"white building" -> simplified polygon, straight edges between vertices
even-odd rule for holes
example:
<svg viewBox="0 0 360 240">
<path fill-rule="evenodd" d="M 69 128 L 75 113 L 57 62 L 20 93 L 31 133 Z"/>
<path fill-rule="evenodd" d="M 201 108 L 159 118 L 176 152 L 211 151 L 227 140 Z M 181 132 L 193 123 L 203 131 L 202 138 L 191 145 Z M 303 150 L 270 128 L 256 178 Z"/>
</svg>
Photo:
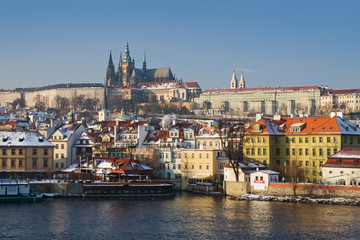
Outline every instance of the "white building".
<svg viewBox="0 0 360 240">
<path fill-rule="evenodd" d="M 353 149 L 347 148 L 349 149 L 343 149 L 335 154 L 329 157 L 327 161 L 323 166 L 323 181 L 328 184 L 349 185 L 360 185 L 360 149 Z"/>
</svg>

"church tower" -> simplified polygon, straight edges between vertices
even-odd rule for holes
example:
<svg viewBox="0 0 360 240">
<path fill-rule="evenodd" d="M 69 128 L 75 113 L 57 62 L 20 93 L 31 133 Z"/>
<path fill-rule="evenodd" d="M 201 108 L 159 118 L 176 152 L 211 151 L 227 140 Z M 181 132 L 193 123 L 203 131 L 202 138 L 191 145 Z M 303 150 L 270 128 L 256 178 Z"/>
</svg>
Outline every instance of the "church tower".
<svg viewBox="0 0 360 240">
<path fill-rule="evenodd" d="M 231 89 L 234 89 L 238 88 L 238 81 L 236 77 L 235 70 L 234 70 L 230 84 L 231 85 Z"/>
<path fill-rule="evenodd" d="M 106 73 L 106 84 L 109 88 L 110 87 L 115 85 L 115 72 L 114 63 L 113 65 L 111 50 L 110 53 L 108 65 Z"/>
<path fill-rule="evenodd" d="M 245 81 L 244 76 L 242 71 L 239 83 L 239 88 L 245 88 Z"/>
<path fill-rule="evenodd" d="M 131 58 L 130 53 L 128 41 L 126 45 L 125 55 L 124 57 L 119 64 L 121 68 L 121 74 L 119 73 L 121 76 L 122 85 L 125 86 L 129 84 L 130 84 L 131 74 L 132 76 L 133 71 L 135 71 L 135 60 Z"/>
</svg>

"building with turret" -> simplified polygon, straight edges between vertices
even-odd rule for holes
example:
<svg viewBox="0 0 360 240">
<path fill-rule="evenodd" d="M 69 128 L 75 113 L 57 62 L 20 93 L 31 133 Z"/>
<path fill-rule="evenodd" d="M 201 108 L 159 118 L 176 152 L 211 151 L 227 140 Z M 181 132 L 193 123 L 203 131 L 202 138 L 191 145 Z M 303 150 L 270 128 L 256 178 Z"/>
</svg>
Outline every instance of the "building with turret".
<svg viewBox="0 0 360 240">
<path fill-rule="evenodd" d="M 120 60 L 118 66 L 117 71 L 115 71 L 115 67 L 113 63 L 111 51 L 110 53 L 108 65 L 106 72 L 106 85 L 109 87 L 125 87 L 129 85 L 134 85 L 145 82 L 160 82 L 175 81 L 175 78 L 170 69 L 171 68 L 161 68 L 147 69 L 146 57 L 144 53 L 142 68 L 140 69 L 135 67 L 135 59 L 130 56 L 129 44 L 127 42 L 124 57 L 122 57 L 122 53 L 120 53 Z"/>
</svg>

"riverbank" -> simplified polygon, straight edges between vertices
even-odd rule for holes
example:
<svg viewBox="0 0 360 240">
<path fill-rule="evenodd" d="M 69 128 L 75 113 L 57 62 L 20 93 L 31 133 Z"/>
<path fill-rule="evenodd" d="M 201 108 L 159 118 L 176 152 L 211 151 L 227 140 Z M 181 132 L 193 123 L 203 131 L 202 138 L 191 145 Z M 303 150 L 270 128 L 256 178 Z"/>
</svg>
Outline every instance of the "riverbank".
<svg viewBox="0 0 360 240">
<path fill-rule="evenodd" d="M 245 195 L 235 196 L 230 196 L 229 198 L 230 200 L 245 201 L 270 201 L 279 202 L 300 203 L 309 203 L 318 204 L 339 205 L 345 205 L 360 206 L 360 198 L 354 199 L 348 199 L 339 197 L 337 198 L 314 198 L 298 196 L 297 197 L 279 196 L 267 196 L 263 195 L 247 194 L 243 194 Z"/>
</svg>

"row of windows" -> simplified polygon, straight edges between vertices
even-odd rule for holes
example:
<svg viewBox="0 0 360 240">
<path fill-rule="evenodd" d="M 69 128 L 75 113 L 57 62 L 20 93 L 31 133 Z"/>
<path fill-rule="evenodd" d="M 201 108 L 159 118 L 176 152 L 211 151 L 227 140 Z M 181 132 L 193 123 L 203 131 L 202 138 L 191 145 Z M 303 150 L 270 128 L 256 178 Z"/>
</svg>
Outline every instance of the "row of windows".
<svg viewBox="0 0 360 240">
<path fill-rule="evenodd" d="M 169 159 L 170 153 L 159 153 L 159 158 L 162 159 L 162 158 Z M 174 158 L 179 158 L 180 160 L 181 156 L 181 153 L 172 153 L 171 156 L 174 160 Z"/>
<path fill-rule="evenodd" d="M 261 143 L 267 143 L 267 138 L 265 137 L 253 137 L 249 138 L 246 138 L 245 141 L 248 142 L 255 143 L 255 142 L 259 143 L 263 142 Z"/>
<path fill-rule="evenodd" d="M 25 154 L 24 153 L 23 149 L 21 148 L 18 149 L 18 154 L 21 155 Z M 2 155 L 7 155 L 7 148 L 3 148 L 2 151 Z M 13 148 L 11 150 L 11 155 L 16 155 L 16 150 L 17 149 Z M 33 151 L 33 155 L 37 155 L 38 151 L 38 149 L 34 148 Z M 43 153 L 44 155 L 48 155 L 48 149 L 43 149 Z"/>
<path fill-rule="evenodd" d="M 57 152 L 55 155 L 55 159 L 59 159 L 59 154 Z M 63 153 L 60 155 L 62 160 L 64 158 L 64 154 Z"/>
<path fill-rule="evenodd" d="M 11 159 L 10 162 L 10 166 L 12 167 L 19 166 L 17 167 L 22 167 L 23 165 L 24 159 Z M 2 167 L 6 167 L 8 166 L 8 162 L 7 159 L 2 159 Z"/>
<path fill-rule="evenodd" d="M 181 170 L 181 164 L 172 164 L 172 169 L 174 170 L 179 169 L 177 170 Z M 170 164 L 164 165 L 166 164 L 163 164 L 163 168 L 164 170 L 166 165 L 167 170 L 168 169 L 170 169 Z"/>
<path fill-rule="evenodd" d="M 257 155 L 267 155 L 267 149 L 265 148 L 257 148 Z M 255 152 L 256 149 L 254 148 L 246 148 L 246 155 L 256 155 Z"/>
<path fill-rule="evenodd" d="M 201 170 L 204 168 L 202 166 L 204 165 L 200 164 L 199 163 L 198 168 L 197 170 Z M 206 171 L 207 170 L 211 169 L 210 168 L 210 167 L 207 163 L 205 166 Z M 191 167 L 192 170 L 195 170 L 195 164 L 192 164 Z M 188 164 L 185 164 L 184 167 L 185 170 L 189 169 L 188 168 Z"/>
<path fill-rule="evenodd" d="M 55 144 L 55 149 L 58 149 L 59 147 L 59 144 Z M 64 144 L 61 144 L 60 147 L 61 145 L 61 149 L 64 149 Z"/>
<path fill-rule="evenodd" d="M 19 166 L 17 167 L 22 167 L 24 162 L 24 159 L 11 159 L 10 162 L 6 159 L 2 159 L 2 167 L 5 167 L 9 166 L 14 167 Z M 32 161 L 32 167 L 36 168 L 38 165 L 38 160 L 37 158 L 33 158 Z M 43 167 L 48 167 L 48 159 L 46 158 L 44 159 L 43 160 Z M 11 163 L 10 164 L 10 165 L 7 164 Z"/>
<path fill-rule="evenodd" d="M 213 141 L 198 141 L 197 144 L 198 148 L 202 143 L 203 146 L 207 146 L 207 142 L 208 142 L 210 147 L 214 146 L 213 145 Z M 217 147 L 219 147 L 219 142 L 217 141 L 216 140 L 214 145 Z"/>
<path fill-rule="evenodd" d="M 303 155 L 308 156 L 309 154 L 309 148 L 304 148 L 306 149 L 301 148 L 297 149 L 296 148 L 292 148 L 291 151 L 291 155 L 295 156 L 297 154 L 301 156 Z M 312 151 L 312 155 L 315 156 L 320 155 L 318 156 L 323 156 L 324 154 L 324 149 L 320 148 L 319 147 L 318 152 L 316 148 L 313 148 Z M 338 151 L 336 150 L 338 149 L 334 148 L 332 153 L 330 148 L 329 147 L 326 151 L 327 156 L 331 156 L 329 155 L 334 154 Z M 276 148 L 276 154 L 277 156 L 281 155 L 281 150 L 280 148 Z M 288 156 L 290 155 L 290 150 L 291 149 L 287 148 L 285 150 L 285 155 Z"/>
<path fill-rule="evenodd" d="M 202 159 L 203 155 L 203 153 L 199 153 L 197 154 L 199 159 Z M 206 159 L 209 159 L 209 153 L 206 153 L 205 155 Z M 188 158 L 188 153 L 184 153 L 184 158 Z M 191 158 L 195 158 L 195 153 L 191 153 Z"/>
<path fill-rule="evenodd" d="M 318 166 L 322 167 L 323 165 L 323 161 L 319 161 L 317 164 L 317 161 L 299 161 L 298 164 L 298 166 L 302 167 L 304 166 L 309 167 L 311 165 L 312 167 L 316 167 Z M 290 162 L 291 161 L 287 160 L 284 162 L 284 166 L 290 166 Z M 276 163 L 279 167 L 280 165 L 280 160 L 276 160 Z"/>
</svg>

